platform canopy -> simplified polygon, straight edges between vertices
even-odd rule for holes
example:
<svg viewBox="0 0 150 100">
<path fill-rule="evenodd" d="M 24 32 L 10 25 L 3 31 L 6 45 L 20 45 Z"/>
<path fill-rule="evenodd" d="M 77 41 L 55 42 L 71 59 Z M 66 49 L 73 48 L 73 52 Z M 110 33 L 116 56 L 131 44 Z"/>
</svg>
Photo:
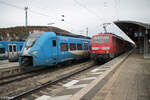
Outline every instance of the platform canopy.
<svg viewBox="0 0 150 100">
<path fill-rule="evenodd" d="M 144 54 L 144 58 L 150 58 L 150 24 L 142 23 L 143 22 L 131 21 L 123 21 L 117 20 L 119 21 L 114 21 L 114 25 L 115 24 L 125 33 L 136 43 L 137 48 L 139 51 L 139 52 Z"/>
<path fill-rule="evenodd" d="M 137 38 L 140 37 L 144 37 L 145 34 L 148 34 L 148 37 L 150 37 L 150 24 L 142 23 L 143 22 L 131 21 L 123 21 L 125 20 L 121 21 L 120 20 L 118 21 L 114 21 L 114 25 L 115 24 L 125 33 L 135 42 L 137 42 Z"/>
</svg>

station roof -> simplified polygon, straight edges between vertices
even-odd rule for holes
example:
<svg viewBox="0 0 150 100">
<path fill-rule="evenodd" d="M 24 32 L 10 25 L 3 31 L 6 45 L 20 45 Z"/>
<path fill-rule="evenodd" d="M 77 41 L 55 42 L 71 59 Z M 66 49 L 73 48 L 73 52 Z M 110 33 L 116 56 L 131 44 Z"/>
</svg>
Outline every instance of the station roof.
<svg viewBox="0 0 150 100">
<path fill-rule="evenodd" d="M 133 21 L 121 20 L 117 20 L 119 21 L 114 21 L 114 24 L 118 26 L 124 33 L 130 37 L 130 39 L 132 39 L 135 43 L 138 42 L 138 37 L 142 37 L 140 38 L 144 37 L 146 31 L 147 29 L 148 34 L 149 35 L 147 35 L 150 40 L 150 24 L 143 23 L 141 22 Z M 139 34 L 143 33 L 142 34 L 142 35 Z"/>
<path fill-rule="evenodd" d="M 115 24 L 122 29 L 123 27 L 124 25 L 124 27 L 128 25 L 128 26 L 135 25 L 137 27 L 141 27 L 146 29 L 150 29 L 150 24 L 142 23 L 143 22 L 131 21 L 127 21 L 121 20 L 123 21 L 118 20 L 120 21 L 114 21 Z"/>
</svg>

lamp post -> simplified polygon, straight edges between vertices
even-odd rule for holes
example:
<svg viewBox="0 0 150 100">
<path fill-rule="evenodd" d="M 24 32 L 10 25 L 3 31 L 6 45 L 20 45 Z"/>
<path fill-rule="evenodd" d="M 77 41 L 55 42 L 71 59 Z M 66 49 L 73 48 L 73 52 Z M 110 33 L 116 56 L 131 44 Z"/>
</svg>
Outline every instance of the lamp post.
<svg viewBox="0 0 150 100">
<path fill-rule="evenodd" d="M 47 24 L 51 26 L 49 27 L 51 32 L 52 32 L 52 25 L 56 23 L 49 23 Z"/>
<path fill-rule="evenodd" d="M 148 29 L 146 27 L 145 32 L 144 36 L 145 34 L 144 39 L 144 58 L 147 58 L 148 50 L 148 41 L 147 37 L 148 33 Z"/>
<path fill-rule="evenodd" d="M 27 30 L 28 32 L 27 28 L 28 20 L 27 21 L 28 17 L 28 7 L 24 7 L 25 13 L 25 32 L 27 36 Z"/>
<path fill-rule="evenodd" d="M 88 36 L 88 27 L 86 27 L 86 36 Z"/>
</svg>

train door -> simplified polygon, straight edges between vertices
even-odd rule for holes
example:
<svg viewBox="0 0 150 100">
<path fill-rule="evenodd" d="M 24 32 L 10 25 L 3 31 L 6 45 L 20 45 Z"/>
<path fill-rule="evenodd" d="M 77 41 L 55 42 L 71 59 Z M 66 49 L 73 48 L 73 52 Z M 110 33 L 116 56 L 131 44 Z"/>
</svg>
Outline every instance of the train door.
<svg viewBox="0 0 150 100">
<path fill-rule="evenodd" d="M 56 38 L 52 38 L 52 45 L 51 54 L 53 61 L 53 63 L 57 63 L 58 56 L 57 43 L 58 45 Z"/>
<path fill-rule="evenodd" d="M 9 61 L 13 61 L 17 59 L 17 45 L 15 44 L 8 44 L 8 57 Z"/>
</svg>

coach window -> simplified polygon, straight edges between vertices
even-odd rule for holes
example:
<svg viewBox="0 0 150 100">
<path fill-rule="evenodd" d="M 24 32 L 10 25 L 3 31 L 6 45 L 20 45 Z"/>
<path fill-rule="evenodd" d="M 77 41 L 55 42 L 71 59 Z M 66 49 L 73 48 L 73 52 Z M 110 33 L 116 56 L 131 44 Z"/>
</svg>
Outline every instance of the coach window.
<svg viewBox="0 0 150 100">
<path fill-rule="evenodd" d="M 72 50 L 76 50 L 76 45 L 74 43 L 70 43 L 70 48 L 71 52 Z"/>
<path fill-rule="evenodd" d="M 56 47 L 56 40 L 53 40 L 52 43 L 53 43 L 53 47 Z"/>
<path fill-rule="evenodd" d="M 82 44 L 77 44 L 77 48 L 78 50 L 82 50 Z"/>
<path fill-rule="evenodd" d="M 84 50 L 88 50 L 88 43 L 84 43 Z"/>
<path fill-rule="evenodd" d="M 124 41 L 120 40 L 120 44 L 123 44 L 123 42 Z"/>
<path fill-rule="evenodd" d="M 68 43 L 61 43 L 61 51 L 68 51 Z"/>
<path fill-rule="evenodd" d="M 0 48 L 0 54 L 6 53 L 5 52 L 5 48 Z"/>
</svg>

